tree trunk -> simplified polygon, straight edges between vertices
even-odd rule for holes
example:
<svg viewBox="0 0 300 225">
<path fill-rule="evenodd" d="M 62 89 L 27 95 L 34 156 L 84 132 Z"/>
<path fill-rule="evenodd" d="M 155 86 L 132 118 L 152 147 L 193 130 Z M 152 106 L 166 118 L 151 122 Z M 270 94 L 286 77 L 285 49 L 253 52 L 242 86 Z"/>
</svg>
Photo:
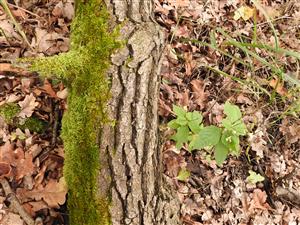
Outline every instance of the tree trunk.
<svg viewBox="0 0 300 225">
<path fill-rule="evenodd" d="M 71 225 L 175 225 L 179 224 L 179 204 L 169 188 L 163 178 L 161 164 L 161 151 L 159 147 L 158 126 L 158 105 L 160 64 L 164 37 L 158 25 L 151 19 L 152 7 L 152 0 L 104 0 L 87 0 L 75 0 L 75 17 L 72 22 L 70 51 L 57 56 L 35 59 L 31 69 L 47 76 L 53 75 L 64 80 L 68 88 L 68 108 L 64 115 L 62 123 L 62 138 L 64 142 L 65 154 L 64 175 L 69 189 L 68 196 L 68 208 L 70 216 Z M 114 121 L 115 126 L 110 125 L 109 121 Z"/>
<path fill-rule="evenodd" d="M 152 0 L 121 0 L 107 0 L 106 3 L 113 18 L 112 24 L 121 24 L 121 39 L 127 41 L 125 46 L 111 57 L 112 65 L 108 73 L 111 80 L 111 91 L 112 97 L 109 103 L 109 116 L 116 121 L 115 126 L 106 126 L 102 131 L 100 139 L 100 151 L 101 171 L 98 178 L 99 186 L 99 192 L 108 194 L 111 198 L 110 214 L 113 225 L 163 225 L 175 225 L 180 224 L 179 217 L 179 203 L 166 183 L 161 166 L 161 150 L 159 146 L 158 125 L 158 101 L 160 80 L 159 76 L 164 37 L 160 28 L 152 19 Z"/>
</svg>

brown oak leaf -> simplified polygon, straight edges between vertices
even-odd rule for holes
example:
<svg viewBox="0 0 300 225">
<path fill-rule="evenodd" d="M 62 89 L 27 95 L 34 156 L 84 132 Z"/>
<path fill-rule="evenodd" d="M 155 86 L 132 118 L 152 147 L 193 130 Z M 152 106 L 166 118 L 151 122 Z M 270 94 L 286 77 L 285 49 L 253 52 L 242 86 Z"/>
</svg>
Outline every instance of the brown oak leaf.
<svg viewBox="0 0 300 225">
<path fill-rule="evenodd" d="M 44 187 L 41 185 L 32 190 L 21 189 L 21 188 L 17 189 L 17 194 L 22 200 L 23 201 L 30 199 L 34 199 L 38 201 L 43 200 L 46 202 L 49 207 L 55 208 L 59 208 L 59 204 L 60 205 L 64 204 L 66 199 L 67 189 L 66 183 L 63 177 L 61 177 L 58 183 L 56 180 L 50 180 Z"/>
<path fill-rule="evenodd" d="M 23 118 L 30 117 L 32 114 L 36 106 L 38 106 L 38 102 L 36 102 L 36 99 L 32 93 L 30 95 L 26 95 L 24 100 L 18 103 L 21 108 L 21 112 L 19 114 L 20 117 Z"/>
<path fill-rule="evenodd" d="M 205 107 L 205 103 L 207 99 L 208 95 L 208 94 L 205 90 L 205 86 L 206 86 L 203 80 L 198 80 L 192 80 L 191 82 L 193 94 L 195 101 L 195 102 L 199 107 L 200 105 L 200 109 L 203 109 Z"/>
<path fill-rule="evenodd" d="M 255 189 L 253 193 L 253 198 L 250 204 L 249 210 L 250 212 L 254 209 L 268 210 L 271 209 L 271 208 L 267 202 L 266 203 L 267 196 L 266 192 L 259 189 Z"/>
</svg>

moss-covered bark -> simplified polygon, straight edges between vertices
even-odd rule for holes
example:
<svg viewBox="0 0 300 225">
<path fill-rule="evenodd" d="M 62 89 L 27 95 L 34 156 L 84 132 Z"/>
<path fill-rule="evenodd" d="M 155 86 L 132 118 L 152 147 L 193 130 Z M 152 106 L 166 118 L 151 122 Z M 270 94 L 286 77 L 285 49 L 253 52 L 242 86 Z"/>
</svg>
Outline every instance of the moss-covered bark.
<svg viewBox="0 0 300 225">
<path fill-rule="evenodd" d="M 70 214 L 70 225 L 105 225 L 109 224 L 120 225 L 179 225 L 179 203 L 168 185 L 166 185 L 162 176 L 161 161 L 161 153 L 158 147 L 158 115 L 159 77 L 164 38 L 161 29 L 152 20 L 153 7 L 154 0 L 140 0 L 128 1 L 118 0 L 105 0 L 106 5 L 102 4 L 100 0 L 76 0 L 76 16 L 72 25 L 71 44 L 71 50 L 66 54 L 34 61 L 33 69 L 48 75 L 52 74 L 66 81 L 69 87 L 68 108 L 63 120 L 63 130 L 62 134 L 66 152 L 64 174 L 70 190 L 68 203 Z M 113 24 L 123 24 L 119 32 L 115 31 L 111 32 L 108 28 Z M 97 146 L 96 142 L 98 131 L 100 127 L 99 144 L 101 148 Z M 108 124 L 110 118 L 116 121 L 115 126 Z M 126 44 L 120 44 L 117 39 L 126 40 Z M 109 76 L 111 83 L 106 80 L 105 72 Z M 113 54 L 112 52 L 123 45 L 120 49 Z M 107 9 L 111 14 L 112 18 L 108 16 Z M 111 86 L 111 97 L 108 91 Z"/>
<path fill-rule="evenodd" d="M 72 23 L 71 32 L 71 47 L 69 52 L 54 57 L 37 59 L 32 66 L 32 70 L 38 71 L 42 74 L 49 76 L 53 75 L 65 81 L 69 89 L 68 104 L 68 109 L 63 118 L 62 133 L 65 149 L 65 158 L 64 175 L 69 189 L 68 200 L 68 206 L 70 217 L 70 224 L 75 225 L 105 225 L 110 224 L 109 207 L 109 200 L 105 193 L 101 197 L 97 192 L 97 176 L 101 165 L 99 165 L 99 147 L 96 141 L 99 130 L 101 126 L 109 121 L 106 115 L 106 104 L 109 98 L 109 84 L 105 76 L 105 73 L 109 66 L 110 62 L 109 57 L 114 50 L 121 45 L 116 41 L 117 35 L 117 31 L 110 32 L 108 23 L 109 19 L 109 15 L 104 4 L 101 0 L 92 0 L 86 1 L 76 0 L 76 8 L 75 17 Z"/>
</svg>

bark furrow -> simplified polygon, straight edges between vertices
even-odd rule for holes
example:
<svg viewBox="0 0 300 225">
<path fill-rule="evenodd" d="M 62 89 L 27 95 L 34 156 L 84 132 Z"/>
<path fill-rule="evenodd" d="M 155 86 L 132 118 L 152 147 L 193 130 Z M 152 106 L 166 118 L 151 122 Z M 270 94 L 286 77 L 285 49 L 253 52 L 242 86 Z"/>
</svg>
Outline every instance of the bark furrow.
<svg viewBox="0 0 300 225">
<path fill-rule="evenodd" d="M 170 189 L 165 186 L 165 182 L 161 181 L 162 177 L 160 150 L 158 146 L 158 114 L 159 78 L 161 55 L 163 47 L 163 35 L 158 26 L 150 20 L 151 1 L 131 0 L 124 1 L 116 0 L 110 0 L 109 7 L 114 15 L 117 23 L 128 19 L 121 29 L 122 39 L 128 40 L 125 46 L 112 56 L 112 66 L 108 74 L 111 80 L 111 91 L 112 97 L 109 103 L 109 116 L 116 122 L 115 126 L 108 126 L 103 129 L 101 136 L 101 163 L 102 167 L 99 177 L 100 192 L 104 191 L 111 196 L 111 205 L 110 209 L 113 225 L 179 225 L 179 204 Z"/>
</svg>

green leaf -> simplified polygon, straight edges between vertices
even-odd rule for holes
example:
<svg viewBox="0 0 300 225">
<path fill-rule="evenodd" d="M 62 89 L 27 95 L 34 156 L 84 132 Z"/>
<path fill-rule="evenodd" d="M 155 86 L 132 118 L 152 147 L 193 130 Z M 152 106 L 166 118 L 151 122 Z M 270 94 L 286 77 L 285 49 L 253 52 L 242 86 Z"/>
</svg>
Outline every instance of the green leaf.
<svg viewBox="0 0 300 225">
<path fill-rule="evenodd" d="M 207 126 L 200 130 L 200 131 L 196 137 L 191 147 L 192 151 L 194 149 L 201 149 L 208 146 L 212 146 L 216 145 L 219 141 L 221 136 L 221 129 L 215 126 Z"/>
<path fill-rule="evenodd" d="M 227 100 L 224 106 L 224 112 L 227 116 L 230 121 L 233 122 L 234 122 L 242 118 L 242 115 L 240 110 L 238 106 L 232 104 L 228 101 Z"/>
<path fill-rule="evenodd" d="M 246 135 L 247 131 L 246 125 L 245 125 L 241 119 L 236 121 L 233 124 L 232 121 L 228 118 L 226 118 L 222 120 L 222 125 L 228 130 L 233 132 L 235 136 L 236 135 Z"/>
<path fill-rule="evenodd" d="M 188 150 L 191 151 L 195 149 L 194 147 L 197 135 L 193 135 L 189 136 L 189 141 L 190 141 L 188 146 Z"/>
<path fill-rule="evenodd" d="M 215 30 L 212 30 L 210 33 L 210 42 L 213 47 L 216 47 L 217 46 L 216 41 Z"/>
<path fill-rule="evenodd" d="M 249 176 L 247 177 L 247 181 L 251 183 L 252 184 L 256 184 L 256 183 L 264 181 L 265 178 L 259 174 L 258 174 L 251 170 L 249 170 Z"/>
<path fill-rule="evenodd" d="M 188 121 L 188 125 L 192 132 L 196 134 L 197 133 L 199 133 L 201 129 L 202 129 L 200 124 L 199 123 L 194 121 L 190 121 L 189 123 Z"/>
<path fill-rule="evenodd" d="M 200 125 L 202 121 L 203 117 L 202 116 L 199 112 L 195 111 L 193 112 L 189 112 L 186 114 L 186 118 L 189 120 L 188 125 L 192 132 L 195 133 L 199 133 L 201 129 L 201 125 Z"/>
<path fill-rule="evenodd" d="M 237 121 L 237 122 L 233 124 L 233 131 L 237 132 L 236 133 L 236 135 L 246 135 L 247 131 L 246 125 L 244 124 L 242 120 L 241 120 Z"/>
<path fill-rule="evenodd" d="M 179 116 L 178 117 L 176 120 L 176 123 L 182 126 L 189 124 L 188 123 L 188 121 L 185 117 Z"/>
<path fill-rule="evenodd" d="M 238 136 L 234 135 L 233 137 L 232 135 L 232 142 L 234 147 L 231 149 L 230 148 L 230 153 L 236 156 L 239 156 L 240 152 L 240 141 Z"/>
<path fill-rule="evenodd" d="M 186 113 L 187 113 L 185 109 L 184 108 L 179 106 L 173 105 L 173 110 L 175 114 L 175 115 L 179 117 L 179 116 L 184 117 L 185 117 Z"/>
<path fill-rule="evenodd" d="M 192 121 L 194 119 L 192 118 L 193 116 L 192 112 L 187 112 L 185 116 L 188 121 Z"/>
<path fill-rule="evenodd" d="M 222 123 L 223 127 L 226 128 L 226 129 L 231 131 L 233 128 L 231 120 L 227 117 L 228 118 L 224 118 L 221 123 Z"/>
<path fill-rule="evenodd" d="M 176 134 L 172 136 L 171 135 L 171 139 L 175 141 L 176 143 L 176 148 L 179 149 L 181 148 L 183 144 L 187 142 L 189 137 L 189 128 L 187 126 L 183 126 L 178 128 Z"/>
<path fill-rule="evenodd" d="M 186 114 L 186 118 L 190 121 L 196 121 L 200 123 L 201 123 L 203 119 L 202 115 L 198 112 L 196 111 L 192 111 L 194 112 L 187 112 Z"/>
<path fill-rule="evenodd" d="M 219 165 L 219 166 L 224 162 L 228 155 L 229 151 L 229 150 L 220 140 L 215 147 L 215 154 L 214 154 L 217 165 Z"/>
<path fill-rule="evenodd" d="M 236 135 L 235 135 L 230 131 L 227 130 L 223 132 L 221 139 L 222 144 L 226 146 L 229 150 L 229 153 L 231 153 L 235 155 L 239 155 L 240 151 L 239 146 L 239 137 Z"/>
<path fill-rule="evenodd" d="M 190 176 L 190 171 L 189 171 L 185 169 L 181 169 L 179 172 L 178 176 L 176 178 L 180 181 L 186 182 L 189 178 Z"/>
<path fill-rule="evenodd" d="M 168 124 L 168 128 L 169 127 L 173 129 L 176 129 L 180 127 L 180 125 L 178 124 L 176 119 L 171 120 Z"/>
</svg>

